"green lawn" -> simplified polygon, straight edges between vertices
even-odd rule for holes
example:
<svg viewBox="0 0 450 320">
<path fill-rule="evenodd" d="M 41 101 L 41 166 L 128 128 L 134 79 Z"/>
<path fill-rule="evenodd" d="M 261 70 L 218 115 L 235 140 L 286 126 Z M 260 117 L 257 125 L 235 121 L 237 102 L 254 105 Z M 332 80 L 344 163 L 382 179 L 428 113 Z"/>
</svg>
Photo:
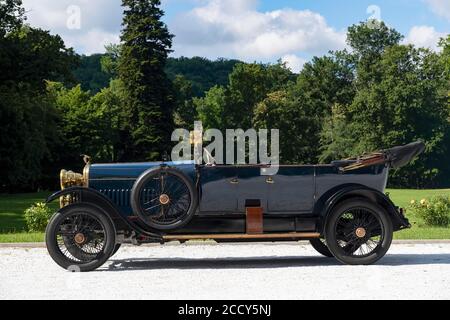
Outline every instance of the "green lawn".
<svg viewBox="0 0 450 320">
<path fill-rule="evenodd" d="M 36 202 L 43 202 L 50 192 L 41 192 L 39 193 L 8 195 L 0 195 L 0 243 L 27 242 L 40 242 L 44 240 L 44 235 L 40 233 L 27 233 L 23 214 L 24 210 Z M 413 226 L 412 229 L 402 231 L 395 234 L 395 239 L 450 239 L 450 228 L 433 228 L 424 226 L 418 217 L 414 216 L 409 210 L 406 214 Z M 446 190 L 392 190 L 388 190 L 394 203 L 401 207 L 407 208 L 412 199 L 419 200 L 425 198 L 429 198 L 438 195 L 450 195 L 450 189 Z M 52 203 L 52 208 L 56 210 L 58 207 L 58 202 Z"/>
<path fill-rule="evenodd" d="M 25 242 L 41 242 L 45 239 L 42 233 L 26 233 L 26 226 L 24 218 L 24 210 L 26 209 L 36 202 L 45 202 L 45 200 L 52 192 L 38 192 L 40 193 L 18 194 L 13 195 L 5 194 L 0 194 L 0 243 Z M 51 205 L 53 209 L 57 209 L 59 203 L 56 202 Z"/>
<path fill-rule="evenodd" d="M 407 210 L 406 215 L 412 224 L 412 228 L 395 233 L 395 239 L 409 240 L 412 239 L 450 239 L 450 228 L 438 228 L 425 226 L 422 221 L 409 210 Z M 443 195 L 450 196 L 450 189 L 440 190 L 396 190 L 390 189 L 388 191 L 392 200 L 397 205 L 404 208 L 408 208 L 410 204 L 411 200 L 420 200 L 425 198 L 428 199 L 434 196 Z"/>
</svg>

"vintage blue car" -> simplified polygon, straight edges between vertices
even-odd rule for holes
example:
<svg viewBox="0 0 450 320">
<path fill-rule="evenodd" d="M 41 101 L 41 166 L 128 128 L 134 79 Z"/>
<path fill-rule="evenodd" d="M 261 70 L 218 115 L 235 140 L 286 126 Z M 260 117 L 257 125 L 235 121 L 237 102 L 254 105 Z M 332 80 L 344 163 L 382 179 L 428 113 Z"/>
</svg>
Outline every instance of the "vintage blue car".
<svg viewBox="0 0 450 320">
<path fill-rule="evenodd" d="M 174 162 L 111 164 L 91 164 L 89 159 L 85 157 L 86 164 L 83 175 L 63 170 L 60 177 L 62 190 L 49 197 L 47 203 L 59 199 L 62 208 L 51 218 L 46 231 L 46 244 L 51 257 L 62 267 L 68 269 L 74 267 L 82 271 L 91 271 L 103 265 L 119 248 L 123 243 L 141 244 L 210 239 L 218 242 L 287 241 L 309 240 L 316 250 L 327 257 L 334 257 L 342 263 L 356 265 L 374 263 L 384 256 L 390 247 L 394 231 L 411 227 L 402 210 L 396 207 L 385 193 L 389 169 L 401 167 L 423 152 L 425 147 L 422 142 L 364 155 L 358 158 L 334 162 L 327 165 L 282 165 L 275 176 L 261 176 L 262 165 L 216 165 L 213 160 L 201 166 L 190 162 Z"/>
</svg>

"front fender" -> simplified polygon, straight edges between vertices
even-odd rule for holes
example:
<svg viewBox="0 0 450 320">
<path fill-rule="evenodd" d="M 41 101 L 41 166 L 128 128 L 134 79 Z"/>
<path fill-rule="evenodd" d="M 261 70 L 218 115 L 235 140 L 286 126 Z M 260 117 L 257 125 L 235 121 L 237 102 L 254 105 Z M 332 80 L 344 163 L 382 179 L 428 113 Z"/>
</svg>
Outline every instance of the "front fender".
<svg viewBox="0 0 450 320">
<path fill-rule="evenodd" d="M 383 207 L 389 214 L 393 223 L 394 231 L 412 227 L 399 209 L 391 200 L 388 196 L 377 190 L 361 185 L 346 185 L 334 190 L 333 189 L 332 194 L 326 195 L 326 199 L 323 198 L 318 201 L 318 205 L 315 209 L 321 218 L 322 225 L 320 226 L 322 231 L 329 215 L 335 206 L 342 201 L 354 198 L 364 198 Z"/>
<path fill-rule="evenodd" d="M 90 188 L 82 187 L 72 187 L 57 192 L 51 195 L 47 198 L 46 203 L 52 202 L 58 199 L 63 196 L 70 195 L 75 195 L 76 203 L 85 203 L 94 205 L 102 209 L 114 222 L 116 225 L 116 222 L 121 222 L 127 226 L 130 230 L 134 230 L 138 233 L 154 239 L 161 240 L 161 235 L 144 229 L 122 216 L 119 209 L 107 197 L 98 191 Z"/>
</svg>

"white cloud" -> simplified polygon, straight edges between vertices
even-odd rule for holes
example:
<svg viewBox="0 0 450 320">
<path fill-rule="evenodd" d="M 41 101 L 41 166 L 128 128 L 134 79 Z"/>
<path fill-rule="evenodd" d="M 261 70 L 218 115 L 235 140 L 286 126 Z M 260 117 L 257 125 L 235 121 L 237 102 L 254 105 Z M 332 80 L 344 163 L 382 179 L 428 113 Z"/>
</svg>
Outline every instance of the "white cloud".
<svg viewBox="0 0 450 320">
<path fill-rule="evenodd" d="M 432 11 L 437 15 L 446 18 L 449 22 L 450 20 L 450 1 L 448 0 L 426 0 Z"/>
<path fill-rule="evenodd" d="M 88 55 L 96 53 L 101 53 L 105 51 L 105 46 L 111 43 L 120 43 L 120 38 L 119 34 L 115 33 L 109 33 L 102 30 L 96 29 L 91 29 L 87 33 L 71 35 L 67 35 L 64 39 L 67 47 L 77 47 L 79 51 L 84 54 Z"/>
<path fill-rule="evenodd" d="M 439 49 L 438 44 L 440 39 L 446 36 L 447 34 L 436 31 L 434 27 L 428 26 L 414 26 L 410 31 L 406 38 L 405 38 L 404 42 L 409 44 L 413 44 L 418 47 L 422 47 L 429 48 L 436 51 Z"/>
<path fill-rule="evenodd" d="M 64 40 L 67 46 L 72 46 L 80 53 L 90 54 L 97 52 L 104 52 L 104 45 L 113 42 L 118 42 L 120 33 L 122 14 L 121 0 L 97 0 L 93 1 L 87 0 L 22 0 L 26 11 L 27 21 L 30 25 L 44 29 L 49 30 L 54 34 L 59 34 Z M 69 10 L 73 6 L 79 9 L 80 24 L 80 29 L 68 27 L 68 23 L 74 18 L 74 12 Z"/>
<path fill-rule="evenodd" d="M 233 57 L 245 60 L 273 60 L 285 56 L 291 58 L 295 55 L 300 53 L 307 56 L 324 54 L 331 50 L 341 49 L 345 47 L 345 32 L 339 32 L 329 26 L 324 18 L 320 14 L 307 10 L 284 9 L 260 13 L 257 9 L 258 0 L 206 0 L 199 6 L 175 18 L 169 26 L 176 37 L 174 41 L 176 55 L 199 55 L 211 58 L 224 57 Z"/>
<path fill-rule="evenodd" d="M 294 54 L 287 54 L 281 58 L 282 62 L 286 63 L 286 65 L 292 72 L 297 73 L 298 73 L 302 70 L 304 65 L 307 61 L 307 60 L 300 57 Z"/>
</svg>

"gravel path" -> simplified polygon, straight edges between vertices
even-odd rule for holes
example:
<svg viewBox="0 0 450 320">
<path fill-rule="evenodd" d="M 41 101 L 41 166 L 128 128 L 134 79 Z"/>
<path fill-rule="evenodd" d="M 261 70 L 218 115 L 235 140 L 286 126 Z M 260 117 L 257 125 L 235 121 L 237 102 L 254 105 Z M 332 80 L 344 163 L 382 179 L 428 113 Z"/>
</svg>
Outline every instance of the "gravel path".
<svg viewBox="0 0 450 320">
<path fill-rule="evenodd" d="M 70 273 L 58 267 L 43 248 L 0 248 L 0 299 L 225 299 L 400 299 L 450 299 L 450 244 L 441 243 L 427 244 L 394 244 L 387 256 L 375 266 L 342 266 L 336 260 L 319 257 L 309 245 L 287 243 L 283 244 L 228 244 L 224 245 L 198 244 L 135 247 L 124 247 L 103 268 L 91 273 Z"/>
</svg>

